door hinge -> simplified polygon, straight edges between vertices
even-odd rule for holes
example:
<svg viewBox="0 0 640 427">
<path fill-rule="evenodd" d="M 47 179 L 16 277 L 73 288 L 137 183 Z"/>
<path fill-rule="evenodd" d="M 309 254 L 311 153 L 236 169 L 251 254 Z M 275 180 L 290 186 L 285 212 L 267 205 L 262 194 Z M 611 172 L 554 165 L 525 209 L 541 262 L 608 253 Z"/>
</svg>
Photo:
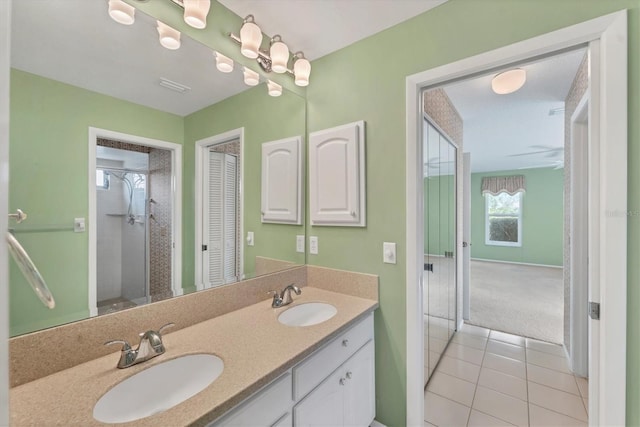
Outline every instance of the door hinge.
<svg viewBox="0 0 640 427">
<path fill-rule="evenodd" d="M 424 263 L 424 270 L 427 271 L 433 272 L 433 263 Z"/>
<path fill-rule="evenodd" d="M 589 309 L 589 317 L 594 320 L 600 320 L 600 303 L 594 302 L 589 302 L 588 311 Z"/>
<path fill-rule="evenodd" d="M 208 248 L 207 245 L 202 245 L 202 251 L 207 251 Z"/>
</svg>

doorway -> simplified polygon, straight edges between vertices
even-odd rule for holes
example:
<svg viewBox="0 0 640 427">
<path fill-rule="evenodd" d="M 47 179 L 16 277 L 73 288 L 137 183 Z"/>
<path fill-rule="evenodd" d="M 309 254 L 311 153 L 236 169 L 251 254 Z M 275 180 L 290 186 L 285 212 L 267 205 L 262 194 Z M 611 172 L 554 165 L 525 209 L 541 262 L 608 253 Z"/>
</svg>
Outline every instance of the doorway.
<svg viewBox="0 0 640 427">
<path fill-rule="evenodd" d="M 161 300 L 182 294 L 180 253 L 181 241 L 181 145 L 94 128 L 89 129 L 89 310 L 91 316 L 114 312 L 138 305 Z"/>
<path fill-rule="evenodd" d="M 229 132 L 204 139 L 196 142 L 196 194 L 201 196 L 196 198 L 195 222 L 196 226 L 196 246 L 195 250 L 196 288 L 200 290 L 235 282 L 243 279 L 243 246 L 242 242 L 243 228 L 242 178 L 243 174 L 243 129 L 238 129 Z"/>
<path fill-rule="evenodd" d="M 407 252 L 407 351 L 408 373 L 407 378 L 408 424 L 416 425 L 424 423 L 424 402 L 420 386 L 412 372 L 419 372 L 423 369 L 422 300 L 422 277 L 421 252 L 423 231 L 419 219 L 423 215 L 415 199 L 422 175 L 422 153 L 418 143 L 420 110 L 419 93 L 426 87 L 435 86 L 570 48 L 589 42 L 592 87 L 591 94 L 589 157 L 591 164 L 588 172 L 590 193 L 589 204 L 590 219 L 588 237 L 590 295 L 593 302 L 608 301 L 607 319 L 590 320 L 589 411 L 591 422 L 597 425 L 624 425 L 626 384 L 626 241 L 626 221 L 615 221 L 603 214 L 603 206 L 624 212 L 626 208 L 626 97 L 626 12 L 619 12 L 541 36 L 414 75 L 407 78 Z M 607 142 L 606 156 L 600 148 L 600 140 Z M 457 247 L 462 248 L 462 241 L 458 237 Z M 610 121 L 608 117 L 616 117 L 615 125 Z"/>
</svg>

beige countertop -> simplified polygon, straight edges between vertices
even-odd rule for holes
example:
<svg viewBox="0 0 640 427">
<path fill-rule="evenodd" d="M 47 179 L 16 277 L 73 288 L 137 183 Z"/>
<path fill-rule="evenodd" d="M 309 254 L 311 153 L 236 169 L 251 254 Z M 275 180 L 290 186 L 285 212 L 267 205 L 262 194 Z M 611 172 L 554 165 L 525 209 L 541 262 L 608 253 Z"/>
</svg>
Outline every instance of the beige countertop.
<svg viewBox="0 0 640 427">
<path fill-rule="evenodd" d="M 165 426 L 204 425 L 215 419 L 307 356 L 378 306 L 377 301 L 305 286 L 301 295 L 295 297 L 294 303 L 285 308 L 272 309 L 270 299 L 255 304 L 165 335 L 163 340 L 166 348 L 166 353 L 151 360 L 125 369 L 116 369 L 120 353 L 114 353 L 10 389 L 10 421 L 13 426 L 85 425 L 106 425 L 95 420 L 92 415 L 94 405 L 101 396 L 124 379 L 154 365 L 186 354 L 207 353 L 216 355 L 224 361 L 224 371 L 212 384 L 196 395 L 166 411 L 140 420 L 124 424 L 139 426 Z M 332 318 L 317 325 L 305 327 L 292 327 L 280 324 L 276 317 L 285 309 L 304 302 L 328 302 L 337 308 L 337 314 Z"/>
</svg>

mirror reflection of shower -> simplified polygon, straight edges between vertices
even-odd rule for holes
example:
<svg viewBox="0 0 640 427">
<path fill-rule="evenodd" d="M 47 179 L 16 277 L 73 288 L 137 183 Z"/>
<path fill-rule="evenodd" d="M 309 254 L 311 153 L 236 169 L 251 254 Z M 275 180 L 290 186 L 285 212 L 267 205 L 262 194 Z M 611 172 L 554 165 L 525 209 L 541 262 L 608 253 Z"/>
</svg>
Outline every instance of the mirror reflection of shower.
<svg viewBox="0 0 640 427">
<path fill-rule="evenodd" d="M 97 297 L 99 314 L 117 311 L 149 302 L 148 269 L 148 247 L 147 200 L 148 196 L 147 179 L 149 164 L 149 153 L 99 146 L 97 150 L 96 174 L 97 230 Z"/>
</svg>

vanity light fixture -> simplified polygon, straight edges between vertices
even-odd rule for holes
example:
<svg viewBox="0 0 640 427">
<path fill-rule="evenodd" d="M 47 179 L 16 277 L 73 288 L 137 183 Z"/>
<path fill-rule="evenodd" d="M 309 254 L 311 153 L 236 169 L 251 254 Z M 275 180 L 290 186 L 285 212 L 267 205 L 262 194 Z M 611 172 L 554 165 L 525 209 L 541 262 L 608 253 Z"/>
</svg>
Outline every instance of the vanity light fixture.
<svg viewBox="0 0 640 427">
<path fill-rule="evenodd" d="M 184 9 L 183 20 L 190 26 L 197 29 L 202 29 L 206 28 L 207 22 L 207 16 L 210 10 L 211 0 L 170 0 L 175 4 Z"/>
<path fill-rule="evenodd" d="M 182 33 L 169 26 L 160 21 L 157 21 L 157 28 L 159 35 L 159 40 L 161 45 L 166 48 L 170 50 L 175 50 L 181 47 L 181 41 L 180 39 Z"/>
<path fill-rule="evenodd" d="M 262 33 L 260 28 L 255 24 L 253 15 L 248 15 L 244 20 L 240 32 L 241 53 L 246 57 L 252 59 L 258 58 L 259 54 L 259 49 L 262 42 Z"/>
<path fill-rule="evenodd" d="M 277 97 L 282 95 L 282 86 L 268 79 L 267 84 L 268 90 L 268 94 L 273 97 Z"/>
<path fill-rule="evenodd" d="M 310 77 L 311 65 L 302 52 L 298 52 L 292 56 L 287 45 L 282 40 L 281 35 L 276 35 L 270 39 L 270 46 L 269 51 L 264 51 L 260 49 L 263 36 L 259 27 L 255 22 L 253 15 L 247 15 L 240 30 L 240 36 L 230 33 L 229 37 L 239 45 L 242 55 L 251 59 L 255 59 L 263 70 L 268 73 L 272 72 L 279 73 L 287 73 L 293 76 L 295 84 L 299 86 L 308 86 Z M 294 57 L 293 70 L 289 69 L 289 59 Z"/>
<path fill-rule="evenodd" d="M 273 72 L 282 74 L 286 72 L 290 53 L 287 46 L 282 40 L 281 35 L 275 35 L 271 41 L 270 52 L 270 56 L 273 64 L 271 64 Z"/>
<path fill-rule="evenodd" d="M 127 4 L 122 0 L 109 0 L 108 5 L 108 12 L 110 17 L 115 21 L 121 24 L 126 25 L 132 25 L 135 21 L 135 8 L 132 6 Z"/>
<path fill-rule="evenodd" d="M 305 58 L 303 52 L 297 52 L 295 55 L 296 59 L 294 63 L 294 79 L 296 85 L 304 87 L 309 85 L 309 78 L 311 69 L 311 65 L 309 61 Z"/>
<path fill-rule="evenodd" d="M 498 73 L 492 80 L 491 86 L 493 91 L 497 94 L 510 94 L 520 89 L 526 81 L 526 70 L 519 68 L 518 68 Z"/>
<path fill-rule="evenodd" d="M 234 64 L 233 60 L 222 54 L 214 50 L 214 54 L 216 59 L 216 66 L 219 71 L 224 73 L 228 73 L 232 72 L 234 68 Z"/>
<path fill-rule="evenodd" d="M 243 70 L 244 78 L 244 82 L 249 86 L 254 86 L 258 85 L 260 81 L 259 78 L 259 74 L 256 72 L 246 67 L 245 66 Z"/>
</svg>

